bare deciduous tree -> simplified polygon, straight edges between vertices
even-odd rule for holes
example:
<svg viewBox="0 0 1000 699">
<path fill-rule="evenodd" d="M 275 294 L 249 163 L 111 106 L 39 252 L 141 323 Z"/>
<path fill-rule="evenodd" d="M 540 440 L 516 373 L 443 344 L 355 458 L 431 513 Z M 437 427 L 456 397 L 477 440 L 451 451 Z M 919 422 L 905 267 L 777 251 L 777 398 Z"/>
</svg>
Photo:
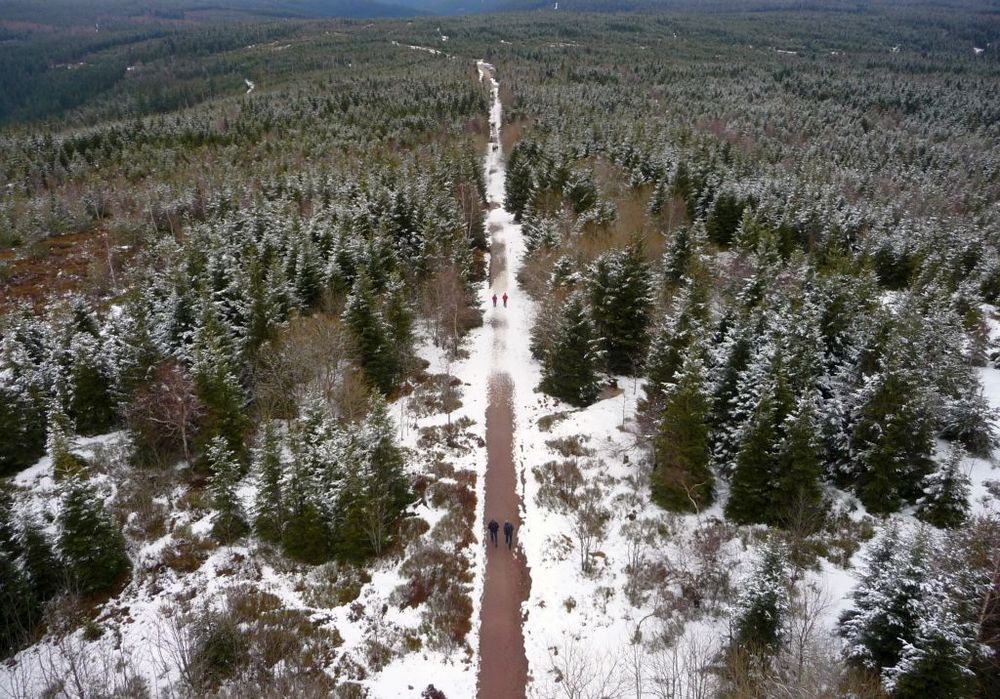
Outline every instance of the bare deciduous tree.
<svg viewBox="0 0 1000 699">
<path fill-rule="evenodd" d="M 550 648 L 547 684 L 544 697 L 563 697 L 567 699 L 622 699 L 629 695 L 629 683 L 625 665 L 619 655 L 611 652 L 605 647 L 592 650 L 576 639 L 571 639 L 559 647 Z"/>
<path fill-rule="evenodd" d="M 604 540 L 606 523 L 610 518 L 610 513 L 603 505 L 603 491 L 596 483 L 582 487 L 575 495 L 576 504 L 571 513 L 573 527 L 578 543 L 582 570 L 588 573 L 592 571 L 591 555 L 596 545 Z"/>
<path fill-rule="evenodd" d="M 279 336 L 263 346 L 255 369 L 256 401 L 259 410 L 263 415 L 279 418 L 294 417 L 298 408 L 309 395 L 320 394 L 339 416 L 352 421 L 364 413 L 367 407 L 368 393 L 354 363 L 353 349 L 349 337 L 339 316 L 316 314 L 310 317 L 294 319 Z"/>
<path fill-rule="evenodd" d="M 161 460 L 169 458 L 179 450 L 185 460 L 191 462 L 190 448 L 196 424 L 204 409 L 195 393 L 193 380 L 187 370 L 176 360 L 167 359 L 157 367 L 152 381 L 137 392 L 129 407 L 128 421 L 141 446 L 147 449 L 152 456 Z"/>
</svg>

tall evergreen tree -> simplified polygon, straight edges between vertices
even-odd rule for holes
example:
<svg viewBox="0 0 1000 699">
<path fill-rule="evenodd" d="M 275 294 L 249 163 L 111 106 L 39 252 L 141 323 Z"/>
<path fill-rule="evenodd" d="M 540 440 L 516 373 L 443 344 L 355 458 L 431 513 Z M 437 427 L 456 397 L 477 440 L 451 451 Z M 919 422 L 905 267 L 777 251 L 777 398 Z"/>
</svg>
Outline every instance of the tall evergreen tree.
<svg viewBox="0 0 1000 699">
<path fill-rule="evenodd" d="M 105 509 L 102 501 L 92 486 L 82 478 L 72 477 L 65 482 L 62 489 L 61 510 L 58 521 L 59 529 L 58 550 L 73 583 L 80 593 L 87 594 L 106 590 L 116 583 L 130 568 L 131 564 L 125 548 L 125 540 L 120 528 Z"/>
<path fill-rule="evenodd" d="M 755 564 L 752 573 L 743 581 L 733 620 L 733 646 L 755 654 L 772 654 L 779 650 L 785 639 L 785 626 L 789 600 L 788 562 L 786 554 L 780 544 L 772 542 L 764 546 L 759 559 Z"/>
<path fill-rule="evenodd" d="M 707 359 L 706 344 L 706 331 L 709 323 L 708 290 L 700 276 L 689 280 L 682 286 L 673 299 L 671 312 L 659 325 L 654 334 L 645 364 L 647 380 L 645 389 L 647 402 L 655 406 L 662 398 L 667 385 L 674 382 L 676 372 L 680 370 L 686 351 L 694 346 L 701 354 L 703 359 Z"/>
<path fill-rule="evenodd" d="M 920 484 L 933 467 L 932 454 L 935 423 L 930 395 L 919 376 L 889 358 L 881 363 L 879 371 L 868 379 L 858 398 L 850 444 L 854 469 L 853 480 L 863 503 L 873 513 L 895 512 L 903 502 L 913 502 L 920 496 Z"/>
<path fill-rule="evenodd" d="M 703 365 L 693 347 L 684 356 L 683 364 L 674 384 L 668 389 L 662 420 L 656 442 L 656 465 L 652 475 L 652 498 L 661 506 L 674 511 L 695 511 L 710 505 L 714 499 L 714 477 L 711 470 L 707 420 L 709 412 L 709 402 L 706 390 Z"/>
<path fill-rule="evenodd" d="M 211 305 L 206 302 L 203 307 L 202 324 L 198 330 L 195 345 L 195 355 L 192 371 L 196 396 L 203 407 L 203 415 L 198 433 L 199 445 L 203 451 L 217 437 L 222 437 L 240 465 L 246 461 L 245 435 L 248 429 L 248 422 L 244 408 L 245 402 L 244 392 L 234 369 L 231 351 L 231 339 Z"/>
<path fill-rule="evenodd" d="M 111 391 L 112 377 L 99 339 L 86 332 L 78 332 L 73 335 L 68 351 L 70 364 L 69 373 L 69 397 L 67 410 L 75 425 L 78 432 L 85 435 L 92 435 L 107 432 L 113 427 L 116 421 L 116 405 Z"/>
<path fill-rule="evenodd" d="M 212 535 L 223 543 L 230 543 L 246 533 L 248 529 L 245 513 L 237 492 L 240 474 L 239 465 L 223 437 L 219 434 L 208 445 L 205 458 L 210 474 L 210 488 L 213 506 L 217 512 L 213 522 Z"/>
<path fill-rule="evenodd" d="M 32 464 L 45 453 L 46 431 L 44 389 L 39 372 L 26 347 L 15 338 L 14 333 L 4 330 L 0 339 L 0 476 L 11 474 Z"/>
<path fill-rule="evenodd" d="M 543 361 L 541 391 L 579 407 L 589 405 L 595 400 L 599 392 L 596 372 L 597 354 L 593 326 L 588 314 L 582 294 L 578 292 L 568 297 L 550 346 Z"/>
<path fill-rule="evenodd" d="M 505 182 L 505 209 L 514 215 L 516 221 L 520 222 L 526 206 L 532 199 L 535 189 L 535 185 L 531 162 L 534 150 L 529 142 L 520 142 L 513 149 L 507 161 L 507 166 Z"/>
<path fill-rule="evenodd" d="M 54 597 L 67 583 L 67 574 L 55 553 L 52 545 L 42 529 L 34 521 L 28 520 L 22 524 L 20 535 L 20 545 L 24 570 L 32 595 L 37 603 L 42 604 Z"/>
<path fill-rule="evenodd" d="M 893 667 L 899 662 L 906 640 L 913 638 L 923 586 L 927 578 L 927 540 L 925 535 L 920 535 L 913 541 L 904 540 L 895 526 L 889 526 L 871 545 L 857 586 L 852 594 L 853 607 L 843 613 L 840 620 L 840 632 L 846 641 L 846 655 L 848 662 L 858 667 L 878 673 L 884 668 Z"/>
<path fill-rule="evenodd" d="M 405 374 L 408 369 L 412 368 L 414 339 L 413 329 L 414 321 L 414 312 L 408 297 L 406 282 L 398 275 L 393 275 L 387 285 L 384 304 L 384 315 L 396 356 L 396 364 L 400 367 L 400 371 Z"/>
<path fill-rule="evenodd" d="M 820 483 L 823 467 L 823 454 L 816 394 L 810 390 L 800 396 L 793 411 L 786 419 L 782 430 L 784 435 L 778 450 L 776 468 L 776 490 L 771 505 L 775 522 L 787 526 L 798 511 L 816 512 L 820 510 L 822 497 Z"/>
<path fill-rule="evenodd" d="M 5 658 L 20 648 L 29 637 L 31 632 L 32 621 L 37 615 L 37 608 L 24 575 L 14 559 L 5 551 L 0 548 L 0 657 Z"/>
<path fill-rule="evenodd" d="M 607 370 L 613 374 L 634 374 L 641 364 L 648 344 L 648 332 L 652 308 L 652 273 L 639 244 L 634 244 L 624 249 L 604 253 L 591 267 L 588 280 L 591 314 Z"/>
<path fill-rule="evenodd" d="M 386 395 L 394 390 L 400 375 L 399 358 L 392 343 L 391 331 L 378 309 L 375 298 L 366 274 L 360 273 L 356 279 L 343 314 L 343 319 L 351 331 L 357 350 L 360 363 L 371 385 Z"/>
<path fill-rule="evenodd" d="M 274 421 L 268 421 L 264 426 L 257 445 L 252 454 L 252 471 L 257 479 L 258 485 L 254 511 L 254 529 L 261 539 L 274 542 L 280 540 L 282 527 L 284 520 L 284 510 L 281 485 L 282 468 L 281 451 L 281 442 Z"/>
<path fill-rule="evenodd" d="M 404 460 L 402 452 L 395 442 L 395 431 L 385 401 L 376 394 L 371 400 L 368 417 L 355 431 L 350 442 L 350 462 L 356 464 L 347 479 L 343 499 L 345 504 L 340 519 L 338 542 L 341 553 L 351 558 L 381 555 L 390 541 L 395 525 L 409 501 L 409 488 L 404 469 Z"/>
<path fill-rule="evenodd" d="M 970 494 L 970 483 L 968 475 L 963 472 L 962 467 L 966 452 L 958 445 L 953 445 L 946 460 L 924 478 L 921 485 L 923 494 L 917 502 L 917 516 L 922 520 L 938 527 L 955 527 L 961 525 L 967 518 L 970 508 L 969 498 Z"/>
</svg>

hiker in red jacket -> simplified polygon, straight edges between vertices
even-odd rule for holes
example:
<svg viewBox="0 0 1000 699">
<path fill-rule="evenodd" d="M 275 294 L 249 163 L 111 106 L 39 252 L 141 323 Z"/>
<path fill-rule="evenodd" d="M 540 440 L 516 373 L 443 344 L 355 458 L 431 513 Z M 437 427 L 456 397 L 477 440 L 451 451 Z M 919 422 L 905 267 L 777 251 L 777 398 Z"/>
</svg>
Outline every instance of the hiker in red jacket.
<svg viewBox="0 0 1000 699">
<path fill-rule="evenodd" d="M 508 300 L 508 295 L 506 291 L 503 294 L 502 298 L 503 302 L 503 305 L 506 309 Z"/>
<path fill-rule="evenodd" d="M 498 298 L 496 294 L 494 293 L 492 296 L 492 301 L 494 309 L 496 307 Z"/>
</svg>

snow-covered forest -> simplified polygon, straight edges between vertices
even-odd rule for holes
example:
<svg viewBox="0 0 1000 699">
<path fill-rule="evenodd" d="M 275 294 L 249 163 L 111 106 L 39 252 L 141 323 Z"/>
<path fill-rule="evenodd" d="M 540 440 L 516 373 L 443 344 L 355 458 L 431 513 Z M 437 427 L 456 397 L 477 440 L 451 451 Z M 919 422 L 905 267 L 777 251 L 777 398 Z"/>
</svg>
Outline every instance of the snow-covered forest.
<svg viewBox="0 0 1000 699">
<path fill-rule="evenodd" d="M 1000 330 L 1000 18 L 972 2 L 945 10 L 903 5 L 843 13 L 836 4 L 766 12 L 685 10 L 599 16 L 552 11 L 396 21 L 153 16 L 115 21 L 86 39 L 72 26 L 40 30 L 20 20 L 0 27 L 0 67 L 8 66 L 0 154 L 0 695 L 63 697 L 311 696 L 384 697 L 991 697 L 1000 693 Z M 514 604 L 527 671 L 514 688 L 484 685 L 495 611 L 485 604 L 501 561 L 485 541 L 488 520 L 512 518 L 527 585 Z M 497 454 L 486 419 L 499 400 L 510 413 L 511 512 L 497 511 L 487 482 Z M 53 78 L 43 96 L 22 63 L 28 53 L 93 90 Z"/>
</svg>

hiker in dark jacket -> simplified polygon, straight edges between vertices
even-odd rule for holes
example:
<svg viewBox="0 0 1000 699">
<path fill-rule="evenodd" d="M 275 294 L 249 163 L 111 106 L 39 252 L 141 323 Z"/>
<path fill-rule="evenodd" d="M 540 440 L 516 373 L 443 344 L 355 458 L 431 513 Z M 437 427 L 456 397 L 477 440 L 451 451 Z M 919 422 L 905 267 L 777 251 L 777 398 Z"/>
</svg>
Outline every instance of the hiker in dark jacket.
<svg viewBox="0 0 1000 699">
<path fill-rule="evenodd" d="M 508 520 L 506 520 L 503 528 L 505 537 L 505 541 L 509 549 L 513 548 L 512 547 L 512 539 L 513 535 L 514 527 Z"/>
<path fill-rule="evenodd" d="M 498 533 L 499 525 L 496 520 L 491 520 L 488 525 L 488 529 L 490 534 L 490 540 L 494 543 L 495 547 L 498 546 Z"/>
</svg>

